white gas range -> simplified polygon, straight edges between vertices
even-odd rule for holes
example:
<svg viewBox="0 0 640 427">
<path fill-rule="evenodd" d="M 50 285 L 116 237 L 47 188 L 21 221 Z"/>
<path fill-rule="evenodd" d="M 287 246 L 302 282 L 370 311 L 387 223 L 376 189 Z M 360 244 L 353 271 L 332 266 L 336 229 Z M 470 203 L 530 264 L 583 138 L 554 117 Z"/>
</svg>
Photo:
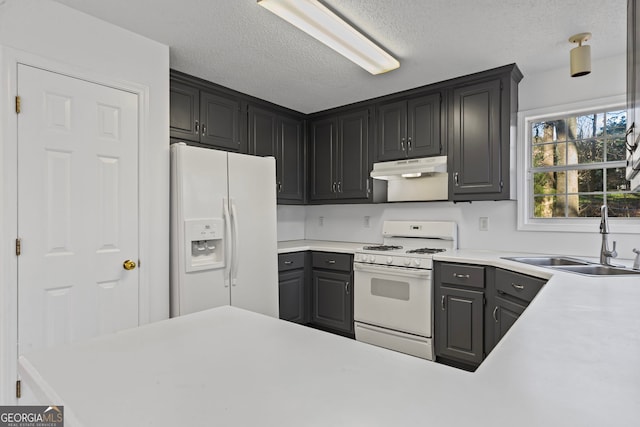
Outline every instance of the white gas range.
<svg viewBox="0 0 640 427">
<path fill-rule="evenodd" d="M 430 360 L 434 360 L 432 343 L 433 331 L 433 311 L 432 302 L 433 290 L 431 273 L 433 254 L 457 248 L 457 227 L 455 222 L 447 221 L 385 221 L 383 225 L 383 244 L 376 246 L 365 246 L 354 253 L 354 315 L 356 340 L 365 342 Z"/>
</svg>

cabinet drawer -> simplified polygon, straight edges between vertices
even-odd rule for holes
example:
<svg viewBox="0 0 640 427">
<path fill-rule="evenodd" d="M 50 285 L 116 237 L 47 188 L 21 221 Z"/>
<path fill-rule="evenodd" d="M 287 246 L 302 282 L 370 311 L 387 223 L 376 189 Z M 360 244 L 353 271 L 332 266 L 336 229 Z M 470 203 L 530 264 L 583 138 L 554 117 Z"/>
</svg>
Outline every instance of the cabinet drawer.
<svg viewBox="0 0 640 427">
<path fill-rule="evenodd" d="M 304 268 L 305 258 L 305 252 L 295 252 L 291 253 L 278 254 L 278 271 L 285 271 Z"/>
<path fill-rule="evenodd" d="M 501 269 L 496 269 L 496 290 L 499 292 L 516 297 L 525 301 L 530 302 L 546 282 L 545 280 L 505 270 Z"/>
<path fill-rule="evenodd" d="M 313 268 L 317 268 L 350 272 L 352 269 L 352 256 L 349 254 L 344 254 L 325 252 L 312 252 L 312 264 Z"/>
<path fill-rule="evenodd" d="M 480 288 L 484 288 L 485 284 L 485 266 L 478 266 L 450 263 L 443 263 L 441 271 L 441 279 L 443 283 Z"/>
</svg>

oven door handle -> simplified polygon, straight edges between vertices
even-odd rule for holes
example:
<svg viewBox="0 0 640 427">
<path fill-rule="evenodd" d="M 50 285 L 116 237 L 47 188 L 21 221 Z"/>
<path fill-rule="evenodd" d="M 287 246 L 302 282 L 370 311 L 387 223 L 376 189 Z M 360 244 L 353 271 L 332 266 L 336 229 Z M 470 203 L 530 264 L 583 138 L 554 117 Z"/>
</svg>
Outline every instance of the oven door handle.
<svg viewBox="0 0 640 427">
<path fill-rule="evenodd" d="M 394 266 L 381 266 L 370 264 L 354 262 L 354 271 L 392 275 L 411 277 L 413 278 L 420 277 L 428 278 L 431 274 L 431 270 L 425 269 L 406 268 Z"/>
</svg>

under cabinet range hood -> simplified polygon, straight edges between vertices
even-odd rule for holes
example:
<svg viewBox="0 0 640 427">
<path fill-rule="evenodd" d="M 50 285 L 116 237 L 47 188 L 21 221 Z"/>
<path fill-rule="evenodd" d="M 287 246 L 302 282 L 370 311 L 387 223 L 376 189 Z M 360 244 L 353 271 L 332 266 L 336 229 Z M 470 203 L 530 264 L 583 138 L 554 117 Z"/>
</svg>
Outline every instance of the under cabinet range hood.
<svg viewBox="0 0 640 427">
<path fill-rule="evenodd" d="M 372 178 L 387 181 L 387 201 L 391 202 L 398 201 L 421 201 L 448 200 L 448 189 L 447 156 L 430 157 L 374 163 L 372 172 L 369 174 Z"/>
</svg>

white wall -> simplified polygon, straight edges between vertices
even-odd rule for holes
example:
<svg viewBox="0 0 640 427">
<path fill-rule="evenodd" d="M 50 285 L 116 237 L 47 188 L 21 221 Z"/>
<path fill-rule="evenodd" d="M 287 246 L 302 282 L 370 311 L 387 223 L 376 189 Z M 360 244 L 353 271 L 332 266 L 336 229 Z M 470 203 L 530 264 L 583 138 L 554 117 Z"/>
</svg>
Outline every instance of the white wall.
<svg viewBox="0 0 640 427">
<path fill-rule="evenodd" d="M 547 252 L 585 256 L 599 256 L 600 237 L 596 223 L 592 233 L 559 233 L 524 231 L 517 231 L 517 201 L 493 202 L 454 203 L 447 202 L 378 204 L 366 205 L 326 205 L 305 207 L 304 236 L 301 231 L 301 207 L 280 206 L 278 211 L 280 240 L 289 240 L 301 238 L 342 241 L 376 242 L 381 240 L 381 228 L 383 220 L 455 220 L 459 226 L 459 248 L 500 250 L 530 252 Z M 626 56 L 617 56 L 592 63 L 592 74 L 578 78 L 570 78 L 568 67 L 535 75 L 526 75 L 519 86 L 519 106 L 521 111 L 617 95 L 625 93 L 626 78 L 625 74 Z M 616 233 L 616 222 L 612 219 L 610 239 L 617 240 L 617 248 L 620 258 L 633 258 L 632 248 L 640 246 L 640 235 Z M 479 231 L 479 217 L 489 217 L 489 231 Z M 364 226 L 364 216 L 370 216 L 370 229 Z M 319 217 L 323 217 L 324 226 L 319 225 Z M 640 218 L 637 225 L 640 232 Z M 284 228 L 293 231 L 285 233 Z"/>
<path fill-rule="evenodd" d="M 14 94 L 9 92 L 12 86 L 6 51 L 20 58 L 42 58 L 46 63 L 58 64 L 81 75 L 89 74 L 98 80 L 121 83 L 125 86 L 140 88 L 145 103 L 141 119 L 140 158 L 140 193 L 143 201 L 140 206 L 141 222 L 141 303 L 144 307 L 140 314 L 141 323 L 167 318 L 169 307 L 168 263 L 169 185 L 169 53 L 168 47 L 49 0 L 0 0 L 0 45 L 4 48 L 3 67 L 0 95 L 2 102 L 0 113 L 4 127 L 0 144 L 0 167 L 4 168 L 16 160 L 7 157 L 16 153 L 7 147 L 15 143 L 15 133 L 8 139 L 12 111 L 7 108 Z M 11 210 L 15 208 L 15 200 L 11 200 L 12 189 L 6 170 L 0 175 L 0 242 L 0 296 L 6 296 L 16 281 L 5 272 L 16 269 L 12 243 L 15 238 L 15 218 L 11 219 Z M 15 378 L 15 336 L 7 312 L 16 301 L 4 298 L 0 312 L 0 369 L 2 380 L 0 387 L 0 403 L 13 399 L 12 387 L 7 387 Z"/>
</svg>

